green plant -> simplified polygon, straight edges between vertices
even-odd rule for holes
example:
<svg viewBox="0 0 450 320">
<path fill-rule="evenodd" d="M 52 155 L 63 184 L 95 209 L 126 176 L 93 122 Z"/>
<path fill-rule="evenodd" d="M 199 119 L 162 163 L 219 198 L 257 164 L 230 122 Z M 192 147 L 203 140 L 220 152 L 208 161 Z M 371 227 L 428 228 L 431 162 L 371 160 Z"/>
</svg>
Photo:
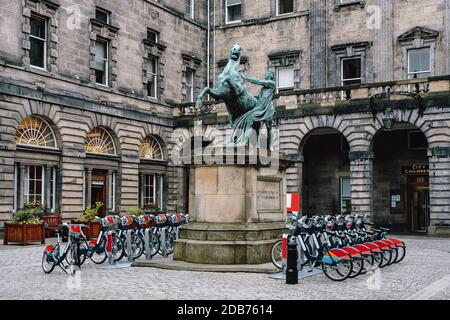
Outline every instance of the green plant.
<svg viewBox="0 0 450 320">
<path fill-rule="evenodd" d="M 14 216 L 10 223 L 15 224 L 41 224 L 43 221 L 36 215 L 41 211 L 41 207 L 32 206 L 25 206 L 25 207 L 17 212 Z"/>
<path fill-rule="evenodd" d="M 153 203 L 149 203 L 149 204 L 144 205 L 143 210 L 146 211 L 159 211 L 160 209 L 157 204 Z"/>
<path fill-rule="evenodd" d="M 88 222 L 93 221 L 97 215 L 99 210 L 103 205 L 103 203 L 101 202 L 96 202 L 95 204 L 95 208 L 91 208 L 91 206 L 88 206 L 85 210 L 83 214 L 75 221 L 85 223 Z"/>
<path fill-rule="evenodd" d="M 136 216 L 140 216 L 142 214 L 142 210 L 138 208 L 129 208 L 128 210 L 128 214 Z"/>
</svg>

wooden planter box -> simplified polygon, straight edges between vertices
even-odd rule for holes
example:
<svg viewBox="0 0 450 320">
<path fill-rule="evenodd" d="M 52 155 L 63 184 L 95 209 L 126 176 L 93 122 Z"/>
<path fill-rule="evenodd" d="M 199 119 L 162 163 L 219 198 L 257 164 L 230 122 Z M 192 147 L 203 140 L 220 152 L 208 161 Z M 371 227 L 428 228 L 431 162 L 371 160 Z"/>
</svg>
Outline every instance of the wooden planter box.
<svg viewBox="0 0 450 320">
<path fill-rule="evenodd" d="M 4 223 L 4 244 L 6 245 L 11 242 L 18 243 L 24 245 L 35 242 L 38 242 L 45 245 L 45 231 L 44 224 L 16 224 Z"/>
<path fill-rule="evenodd" d="M 87 226 L 89 228 L 83 228 L 83 232 L 88 239 L 96 239 L 98 236 L 100 232 L 101 228 L 101 224 L 98 222 L 94 222 L 82 223 L 72 220 L 71 223 L 74 224 L 83 224 Z"/>
<path fill-rule="evenodd" d="M 45 224 L 47 224 L 47 227 L 45 231 L 46 235 L 47 238 L 55 236 L 55 230 L 60 228 L 60 227 L 62 223 L 62 219 L 61 215 L 44 215 L 41 217 Z"/>
</svg>

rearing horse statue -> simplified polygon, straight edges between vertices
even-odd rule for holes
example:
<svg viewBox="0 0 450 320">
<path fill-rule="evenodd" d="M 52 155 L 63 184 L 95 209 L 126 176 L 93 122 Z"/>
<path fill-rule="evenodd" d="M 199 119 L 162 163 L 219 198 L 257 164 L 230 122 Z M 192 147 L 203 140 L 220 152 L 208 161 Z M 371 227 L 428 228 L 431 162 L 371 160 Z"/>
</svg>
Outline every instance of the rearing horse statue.
<svg viewBox="0 0 450 320">
<path fill-rule="evenodd" d="M 207 87 L 199 94 L 196 100 L 196 108 L 200 108 L 202 104 L 205 95 L 208 94 L 216 100 L 223 100 L 226 105 L 228 113 L 228 119 L 231 126 L 240 116 L 241 116 L 255 107 L 257 103 L 256 98 L 249 94 L 244 85 L 244 79 L 239 72 L 241 53 L 241 46 L 237 43 L 231 48 L 228 62 L 222 73 L 218 77 L 216 87 L 211 89 L 212 88 Z"/>
<path fill-rule="evenodd" d="M 196 103 L 196 108 L 201 108 L 205 94 L 209 94 L 216 100 L 223 100 L 226 105 L 228 113 L 228 120 L 233 130 L 230 140 L 224 142 L 225 144 L 244 145 L 248 145 L 253 129 L 258 140 L 260 131 L 262 124 L 266 125 L 268 133 L 267 132 L 268 147 L 272 150 L 272 124 L 275 114 L 272 101 L 276 90 L 274 70 L 268 69 L 264 80 L 260 80 L 253 78 L 241 75 L 239 71 L 241 54 L 241 48 L 239 44 L 235 44 L 231 49 L 228 63 L 223 71 L 218 77 L 216 87 L 212 89 L 206 87 L 197 98 Z M 244 84 L 245 81 L 262 87 L 258 97 L 257 98 L 249 94 Z"/>
</svg>

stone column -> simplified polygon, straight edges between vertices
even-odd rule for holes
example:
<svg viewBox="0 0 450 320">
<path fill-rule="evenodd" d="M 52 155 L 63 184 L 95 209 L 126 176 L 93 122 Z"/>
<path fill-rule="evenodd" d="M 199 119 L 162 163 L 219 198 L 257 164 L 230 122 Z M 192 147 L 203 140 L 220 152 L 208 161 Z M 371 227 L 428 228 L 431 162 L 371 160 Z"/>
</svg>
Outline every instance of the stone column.
<svg viewBox="0 0 450 320">
<path fill-rule="evenodd" d="M 430 180 L 430 220 L 429 235 L 440 234 L 445 234 L 450 235 L 450 147 L 436 147 L 434 148 L 430 148 L 429 153 L 429 160 L 430 170 L 429 174 Z"/>
<path fill-rule="evenodd" d="M 25 192 L 24 188 L 25 184 L 25 165 L 21 163 L 19 166 L 19 174 L 20 178 L 19 189 L 19 200 L 18 198 L 19 208 L 17 209 L 20 209 L 24 207 L 24 196 Z"/>
<path fill-rule="evenodd" d="M 368 27 L 372 28 L 373 34 L 373 49 L 372 53 L 373 57 L 373 77 L 374 81 L 385 81 L 394 80 L 393 72 L 394 68 L 393 63 L 393 57 L 394 53 L 393 48 L 394 41 L 393 22 L 394 24 L 393 15 L 393 11 L 394 5 L 392 0 L 376 0 L 373 6 L 372 5 L 373 10 L 369 7 L 370 18 L 368 21 Z"/>
<path fill-rule="evenodd" d="M 373 153 L 366 151 L 354 151 L 349 153 L 351 180 L 351 192 L 352 214 L 364 215 L 367 214 L 372 215 L 372 204 L 373 182 Z"/>
<path fill-rule="evenodd" d="M 112 209 L 112 197 L 111 199 L 112 191 L 112 170 L 108 170 L 107 172 L 106 179 L 106 183 L 105 181 L 106 187 L 106 201 L 105 205 L 106 209 L 107 212 Z"/>
<path fill-rule="evenodd" d="M 50 212 L 51 210 L 52 205 L 51 202 L 51 183 L 52 167 L 48 165 L 47 165 L 43 168 L 45 168 L 45 181 L 44 185 L 45 189 L 44 196 L 45 196 L 44 207 L 44 211 L 46 212 Z"/>
<path fill-rule="evenodd" d="M 310 40 L 310 87 L 315 88 L 326 87 L 327 81 L 326 67 L 327 63 L 327 27 L 326 12 L 327 0 L 310 0 L 310 7 L 309 18 Z"/>
<path fill-rule="evenodd" d="M 88 168 L 86 174 L 86 208 L 90 207 L 92 202 L 92 169 L 90 168 Z"/>
</svg>

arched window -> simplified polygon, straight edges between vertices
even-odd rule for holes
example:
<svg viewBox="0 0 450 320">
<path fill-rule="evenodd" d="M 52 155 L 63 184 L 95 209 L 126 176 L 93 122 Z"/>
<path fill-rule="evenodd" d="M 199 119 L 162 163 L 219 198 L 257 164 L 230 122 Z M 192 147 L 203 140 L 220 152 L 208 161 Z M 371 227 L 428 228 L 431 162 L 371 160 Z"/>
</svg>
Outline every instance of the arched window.
<svg viewBox="0 0 450 320">
<path fill-rule="evenodd" d="M 164 158 L 163 151 L 162 147 L 157 138 L 156 138 L 152 136 L 147 136 L 144 140 L 141 145 L 139 150 L 141 159 L 163 160 Z"/>
<path fill-rule="evenodd" d="M 24 119 L 23 119 L 16 131 L 15 138 L 16 144 L 25 145 L 29 145 L 38 147 L 55 148 L 57 147 L 55 135 L 49 124 L 43 119 L 39 117 L 35 116 L 30 116 Z"/>
<path fill-rule="evenodd" d="M 114 155 L 116 154 L 116 150 L 113 139 L 109 133 L 105 129 L 98 127 L 92 130 L 87 136 L 85 145 L 86 151 L 90 153 L 94 153 Z"/>
</svg>

